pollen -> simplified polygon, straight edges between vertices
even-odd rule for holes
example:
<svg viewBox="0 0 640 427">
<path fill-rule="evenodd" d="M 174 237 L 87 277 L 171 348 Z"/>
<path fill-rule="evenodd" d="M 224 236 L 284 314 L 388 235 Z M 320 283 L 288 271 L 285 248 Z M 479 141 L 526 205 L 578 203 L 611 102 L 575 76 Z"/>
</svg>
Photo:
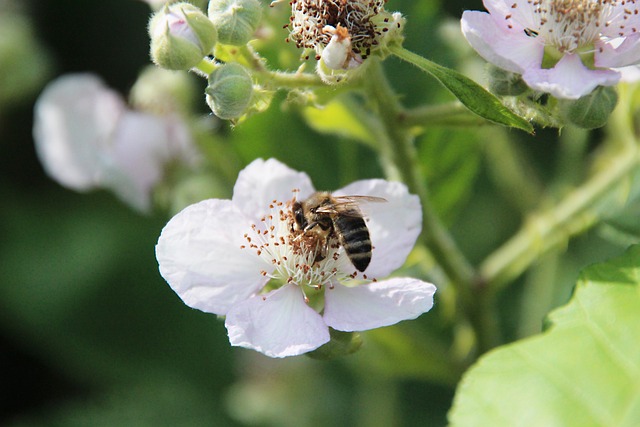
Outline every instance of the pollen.
<svg viewBox="0 0 640 427">
<path fill-rule="evenodd" d="M 294 284 L 300 287 L 304 296 L 304 287 L 310 287 L 316 290 L 327 288 L 332 289 L 334 281 L 350 279 L 353 275 L 342 273 L 340 266 L 349 262 L 343 248 L 339 245 L 335 236 L 328 242 L 316 234 L 297 229 L 292 208 L 298 192 L 294 192 L 294 197 L 287 202 L 273 201 L 268 207 L 268 211 L 257 223 L 250 226 L 250 231 L 242 235 L 246 243 L 242 245 L 244 250 L 251 250 L 266 263 L 260 272 L 262 276 L 270 278 L 275 285 Z M 327 256 L 318 261 L 318 254 L 327 251 Z"/>
</svg>

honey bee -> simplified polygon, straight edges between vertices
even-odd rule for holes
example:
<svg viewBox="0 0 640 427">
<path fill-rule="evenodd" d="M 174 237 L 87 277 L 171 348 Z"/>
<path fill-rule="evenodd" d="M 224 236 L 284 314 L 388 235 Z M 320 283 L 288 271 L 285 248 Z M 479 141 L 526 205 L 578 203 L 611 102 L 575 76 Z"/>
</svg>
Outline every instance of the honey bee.
<svg viewBox="0 0 640 427">
<path fill-rule="evenodd" d="M 386 202 L 385 198 L 366 196 L 334 196 L 327 192 L 316 192 L 304 201 L 295 201 L 292 206 L 296 229 L 301 231 L 306 235 L 312 233 L 317 239 L 320 249 L 315 258 L 315 262 L 323 260 L 326 256 L 332 239 L 337 239 L 338 243 L 343 247 L 349 259 L 357 270 L 364 272 L 370 263 L 372 255 L 372 246 L 369 231 L 366 225 L 363 215 L 358 206 L 361 202 Z"/>
</svg>

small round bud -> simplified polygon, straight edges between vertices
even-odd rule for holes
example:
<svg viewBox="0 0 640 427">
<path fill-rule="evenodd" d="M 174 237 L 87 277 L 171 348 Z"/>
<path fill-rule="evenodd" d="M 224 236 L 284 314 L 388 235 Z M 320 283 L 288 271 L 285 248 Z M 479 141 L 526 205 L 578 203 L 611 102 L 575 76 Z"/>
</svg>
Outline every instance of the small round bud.
<svg viewBox="0 0 640 427">
<path fill-rule="evenodd" d="M 211 0 L 208 9 L 208 16 L 218 30 L 218 35 L 220 43 L 238 46 L 245 45 L 252 39 L 260 21 L 262 12 L 262 8 L 258 0 Z"/>
<path fill-rule="evenodd" d="M 618 98 L 616 90 L 610 86 L 599 86 L 591 93 L 576 100 L 569 100 L 563 99 L 559 100 L 560 115 L 566 123 L 570 123 L 578 127 L 585 129 L 594 129 L 604 126 L 617 103 Z"/>
<path fill-rule="evenodd" d="M 243 115 L 248 107 L 252 98 L 253 90 L 253 83 L 251 77 L 244 67 L 236 63 L 230 63 L 221 66 L 210 74 L 208 86 L 205 90 L 207 103 L 215 115 L 222 119 L 229 120 L 236 119 Z"/>
<path fill-rule="evenodd" d="M 489 80 L 488 84 L 490 93 L 500 96 L 517 96 L 523 94 L 528 90 L 528 86 L 522 79 L 520 74 L 510 72 L 494 66 L 490 66 L 489 71 Z"/>
<path fill-rule="evenodd" d="M 195 77 L 190 74 L 178 71 L 172 71 L 150 65 L 143 69 L 130 91 L 129 102 L 134 109 L 162 115 L 173 113 L 188 115 L 194 108 L 194 101 L 197 91 Z"/>
<path fill-rule="evenodd" d="M 200 9 L 187 2 L 181 2 L 165 6 L 163 9 L 154 14 L 149 23 L 149 33 L 151 40 L 150 54 L 154 63 L 163 68 L 174 70 L 187 70 L 195 66 L 207 55 L 211 52 L 217 40 L 217 33 L 214 25 Z"/>
</svg>

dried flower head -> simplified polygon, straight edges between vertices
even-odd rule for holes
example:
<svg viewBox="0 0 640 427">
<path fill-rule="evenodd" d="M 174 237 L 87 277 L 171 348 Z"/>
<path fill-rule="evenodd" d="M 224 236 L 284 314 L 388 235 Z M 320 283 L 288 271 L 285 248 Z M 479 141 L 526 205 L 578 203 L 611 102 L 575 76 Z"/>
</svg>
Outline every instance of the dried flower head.
<svg viewBox="0 0 640 427">
<path fill-rule="evenodd" d="M 291 0 L 292 14 L 289 25 L 290 35 L 287 41 L 292 40 L 298 48 L 306 48 L 315 50 L 317 60 L 326 46 L 330 43 L 335 31 L 328 31 L 328 28 L 339 29 L 350 39 L 352 52 L 349 56 L 365 59 L 370 55 L 372 47 L 378 45 L 380 37 L 388 30 L 383 26 L 377 25 L 375 18 L 383 12 L 386 0 Z"/>
</svg>

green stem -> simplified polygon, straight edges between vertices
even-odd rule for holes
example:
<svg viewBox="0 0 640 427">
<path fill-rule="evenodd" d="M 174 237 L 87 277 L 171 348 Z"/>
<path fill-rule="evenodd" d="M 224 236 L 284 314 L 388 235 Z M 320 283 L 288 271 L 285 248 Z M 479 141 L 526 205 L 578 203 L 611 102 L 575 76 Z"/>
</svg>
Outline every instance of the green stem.
<svg viewBox="0 0 640 427">
<path fill-rule="evenodd" d="M 266 87 L 274 90 L 279 89 L 297 89 L 314 87 L 319 88 L 323 88 L 327 86 L 320 78 L 317 74 L 298 72 L 293 73 L 277 71 L 265 71 L 254 73 L 259 83 L 263 84 Z"/>
<path fill-rule="evenodd" d="M 267 67 L 265 66 L 265 62 L 259 54 L 249 45 L 244 45 L 239 48 L 239 52 L 242 57 L 246 60 L 253 70 L 260 72 L 264 72 L 268 71 Z"/>
<path fill-rule="evenodd" d="M 430 200 L 428 189 L 421 174 L 412 135 L 406 127 L 400 125 L 399 117 L 403 114 L 404 110 L 386 77 L 381 62 L 375 61 L 370 64 L 365 85 L 385 127 L 388 138 L 380 138 L 391 146 L 381 147 L 382 157 L 390 156 L 391 162 L 394 163 L 411 192 L 418 195 L 422 203 L 423 215 L 423 231 L 421 238 L 445 273 L 456 291 L 462 312 L 466 315 L 474 330 L 479 350 L 484 351 L 496 345 L 498 341 L 497 324 L 492 307 L 486 303 L 485 288 L 477 285 L 475 271 L 440 220 Z"/>
<path fill-rule="evenodd" d="M 208 58 L 204 58 L 191 70 L 205 78 L 208 76 L 219 67 L 219 64 L 212 60 Z"/>
<path fill-rule="evenodd" d="M 474 271 L 438 217 L 429 199 L 428 191 L 420 171 L 412 136 L 405 128 L 398 125 L 398 118 L 404 111 L 384 73 L 381 63 L 377 61 L 369 65 L 369 72 L 366 81 L 368 92 L 372 97 L 389 137 L 384 140 L 392 145 L 384 149 L 383 155 L 389 156 L 396 165 L 409 189 L 420 197 L 423 210 L 423 236 L 428 246 L 435 258 L 452 281 L 462 287 L 472 282 L 474 275 Z"/>
<path fill-rule="evenodd" d="M 637 149 L 630 148 L 619 152 L 617 156 L 609 161 L 607 168 L 602 169 L 583 184 L 568 194 L 556 206 L 533 213 L 515 235 L 492 254 L 481 264 L 480 271 L 484 281 L 490 285 L 493 293 L 504 287 L 531 265 L 534 260 L 551 249 L 567 242 L 569 238 L 582 232 L 594 225 L 598 219 L 597 211 L 593 208 L 610 193 L 612 189 L 626 179 L 640 164 L 640 156 Z"/>
<path fill-rule="evenodd" d="M 483 280 L 490 287 L 493 294 L 507 285 L 531 265 L 538 257 L 552 249 L 567 242 L 569 238 L 587 230 L 598 222 L 601 215 L 602 206 L 597 206 L 605 201 L 617 187 L 631 177 L 640 165 L 640 152 L 635 135 L 632 120 L 633 103 L 631 94 L 622 86 L 618 106 L 611 116 L 607 127 L 608 135 L 604 150 L 594 163 L 599 166 L 594 174 L 579 187 L 566 194 L 559 202 L 551 206 L 532 213 L 519 231 L 485 260 L 480 267 L 480 273 Z"/>
<path fill-rule="evenodd" d="M 282 89 L 290 89 L 314 87 L 318 87 L 323 88 L 327 86 L 318 75 L 310 73 L 296 72 L 269 71 L 262 67 L 258 67 L 252 71 L 257 80 L 266 87 L 273 90 Z M 202 61 L 193 68 L 194 71 L 205 78 L 218 68 L 220 64 L 205 57 Z"/>
</svg>

